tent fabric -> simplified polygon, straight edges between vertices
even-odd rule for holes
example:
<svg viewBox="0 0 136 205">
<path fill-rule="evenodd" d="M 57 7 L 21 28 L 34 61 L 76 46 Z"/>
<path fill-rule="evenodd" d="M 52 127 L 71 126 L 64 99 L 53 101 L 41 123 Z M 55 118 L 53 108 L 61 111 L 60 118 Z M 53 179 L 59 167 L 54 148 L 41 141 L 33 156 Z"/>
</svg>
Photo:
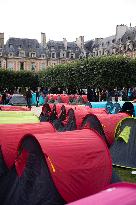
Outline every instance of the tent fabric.
<svg viewBox="0 0 136 205">
<path fill-rule="evenodd" d="M 31 110 L 27 107 L 21 106 L 9 106 L 5 105 L 7 106 L 1 105 L 0 104 L 1 111 L 29 111 Z"/>
<path fill-rule="evenodd" d="M 8 117 L 4 116 L 6 117 L 1 116 L 0 119 L 0 124 L 15 124 L 30 123 L 38 123 L 39 122 L 39 118 L 36 116 L 29 116 L 25 115 L 27 116 L 6 116 Z"/>
<path fill-rule="evenodd" d="M 24 96 L 19 94 L 14 94 L 11 99 L 10 98 L 9 104 L 14 105 L 26 105 L 27 104 L 26 100 Z"/>
<path fill-rule="evenodd" d="M 102 125 L 106 136 L 108 141 L 110 144 L 111 145 L 113 144 L 115 136 L 115 131 L 118 124 L 121 120 L 129 116 L 127 115 L 129 114 L 123 113 L 120 113 L 116 114 L 96 114 L 96 115 L 100 121 Z"/>
<path fill-rule="evenodd" d="M 126 183 L 119 183 L 112 185 L 108 187 L 108 188 L 101 192 L 94 195 L 80 200 L 69 204 L 70 205 L 116 205 L 114 204 L 121 205 L 135 205 L 136 203 L 136 184 Z"/>
<path fill-rule="evenodd" d="M 27 135 L 23 138 L 19 144 L 21 145 L 27 138 L 34 137 L 36 138 L 40 145 L 43 153 L 46 160 L 52 177 L 55 185 L 58 191 L 67 203 L 90 195 L 95 193 L 101 190 L 110 183 L 111 179 L 112 169 L 112 164 L 110 156 L 109 151 L 106 145 L 98 134 L 92 130 L 88 130 L 84 129 L 86 130 L 81 130 L 70 132 L 61 133 L 61 132 L 42 134 L 31 135 Z"/>
<path fill-rule="evenodd" d="M 41 151 L 38 143 L 37 143 L 33 140 L 27 139 L 22 145 L 23 151 L 24 149 L 27 154 L 27 162 L 24 171 L 22 175 L 18 176 L 16 171 L 17 167 L 17 163 L 19 163 L 20 158 L 16 160 L 15 166 L 4 176 L 0 182 L 0 187 L 1 185 L 2 189 L 0 189 L 0 204 L 7 205 L 34 205 L 38 204 L 43 205 L 49 205 L 53 204 L 60 205 L 65 204 L 65 202 L 60 195 L 55 187 L 48 168 Z M 29 153 L 28 151 L 29 148 Z M 23 156 L 24 158 L 24 153 Z"/>
<path fill-rule="evenodd" d="M 132 168 L 136 168 L 136 149 L 135 145 L 136 139 L 136 118 L 133 118 L 129 117 L 131 118 L 126 118 L 124 119 L 118 124 L 115 135 L 115 141 L 111 147 L 111 149 L 110 150 L 114 166 L 115 165 L 119 165 L 117 166 Z M 127 144 L 124 139 L 119 136 L 124 134 L 121 133 L 126 131 L 124 130 L 129 127 L 130 132 L 127 132 L 127 135 L 129 135 L 124 137 L 127 138 Z"/>
<path fill-rule="evenodd" d="M 131 127 L 128 126 L 127 125 L 119 135 L 118 137 L 122 138 L 127 144 L 130 136 Z"/>
<path fill-rule="evenodd" d="M 81 129 L 86 129 L 84 128 L 92 129 L 96 131 L 101 135 L 103 139 L 106 143 L 109 148 L 109 144 L 110 145 L 108 140 L 107 139 L 102 126 L 100 121 L 99 120 L 96 115 L 92 114 L 89 114 L 85 116 L 83 120 L 81 125 Z"/>
<path fill-rule="evenodd" d="M 0 142 L 2 154 L 5 162 L 8 168 L 11 168 L 13 165 L 17 155 L 17 150 L 18 144 L 22 136 L 28 133 L 38 133 L 55 132 L 55 130 L 51 123 L 47 122 L 43 123 L 25 124 L 13 124 L 12 126 L 9 124 L 4 125 L 0 125 Z"/>
</svg>

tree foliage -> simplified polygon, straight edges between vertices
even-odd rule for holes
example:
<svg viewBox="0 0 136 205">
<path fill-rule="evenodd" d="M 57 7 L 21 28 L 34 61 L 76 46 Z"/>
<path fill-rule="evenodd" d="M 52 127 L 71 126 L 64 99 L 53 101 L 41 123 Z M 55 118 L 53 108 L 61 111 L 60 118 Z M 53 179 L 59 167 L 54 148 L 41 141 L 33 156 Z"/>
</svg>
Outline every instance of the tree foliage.
<svg viewBox="0 0 136 205">
<path fill-rule="evenodd" d="M 71 63 L 64 64 L 55 66 L 56 67 L 50 67 L 44 71 L 40 71 L 39 73 L 30 72 L 26 71 L 17 71 L 19 72 L 4 70 L 0 69 L 0 87 L 6 88 L 19 87 L 28 87 L 35 88 L 39 86 L 49 87 L 72 88 L 74 87 L 79 88 L 85 88 L 88 86 L 105 89 L 103 88 L 128 87 L 136 86 L 136 59 L 133 59 L 121 56 L 105 56 L 103 57 L 93 57 L 81 60 Z"/>
</svg>

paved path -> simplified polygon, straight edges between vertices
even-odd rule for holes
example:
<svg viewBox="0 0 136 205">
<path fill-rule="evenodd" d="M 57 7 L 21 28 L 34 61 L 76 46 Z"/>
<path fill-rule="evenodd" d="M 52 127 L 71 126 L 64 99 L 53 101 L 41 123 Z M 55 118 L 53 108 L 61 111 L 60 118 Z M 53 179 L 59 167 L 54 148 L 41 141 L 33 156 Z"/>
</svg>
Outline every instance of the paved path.
<svg viewBox="0 0 136 205">
<path fill-rule="evenodd" d="M 39 117 L 41 113 L 42 110 L 42 106 L 36 107 L 37 106 L 32 106 L 31 111 L 36 115 Z"/>
</svg>

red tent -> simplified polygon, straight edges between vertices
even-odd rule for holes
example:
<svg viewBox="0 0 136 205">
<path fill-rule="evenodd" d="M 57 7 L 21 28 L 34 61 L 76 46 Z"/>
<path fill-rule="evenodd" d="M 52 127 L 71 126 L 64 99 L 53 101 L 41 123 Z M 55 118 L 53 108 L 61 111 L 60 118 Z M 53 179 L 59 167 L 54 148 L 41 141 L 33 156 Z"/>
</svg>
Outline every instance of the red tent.
<svg viewBox="0 0 136 205">
<path fill-rule="evenodd" d="M 108 141 L 109 141 L 110 144 L 112 144 L 114 140 L 114 136 L 116 128 L 119 122 L 123 119 L 129 116 L 127 115 L 129 114 L 124 113 L 112 114 L 97 114 L 96 112 L 96 115 L 100 121 L 102 125 L 106 136 Z"/>
<path fill-rule="evenodd" d="M 29 139 L 33 140 L 33 136 L 37 140 L 40 145 L 43 152 L 49 168 L 52 178 L 58 191 L 67 203 L 74 201 L 98 192 L 108 185 L 110 183 L 112 171 L 112 164 L 110 154 L 108 149 L 106 145 L 99 135 L 99 134 L 91 130 L 83 129 L 85 130 L 78 130 L 72 132 L 58 133 L 60 132 L 43 134 L 27 135 L 23 138 L 19 144 L 22 148 L 22 144 L 26 144 L 25 140 Z M 27 160 L 27 155 L 29 155 L 29 146 L 27 146 L 27 150 L 25 149 L 26 154 L 22 151 L 22 155 L 16 162 L 16 169 L 18 174 L 19 174 L 25 171 L 24 166 L 24 161 Z"/>
<path fill-rule="evenodd" d="M 44 133 L 55 132 L 55 130 L 52 125 L 53 124 L 46 122 L 42 122 L 44 123 L 25 124 L 13 124 L 12 126 L 9 124 L 0 125 L 0 143 L 3 156 L 7 166 L 10 168 L 14 163 L 14 161 L 17 155 L 17 150 L 18 144 L 21 138 L 24 134 L 31 133 Z"/>
<path fill-rule="evenodd" d="M 103 191 L 94 195 L 80 200 L 69 204 L 70 205 L 116 205 L 136 205 L 136 184 L 124 183 L 120 183 L 112 185 L 110 187 Z"/>
</svg>

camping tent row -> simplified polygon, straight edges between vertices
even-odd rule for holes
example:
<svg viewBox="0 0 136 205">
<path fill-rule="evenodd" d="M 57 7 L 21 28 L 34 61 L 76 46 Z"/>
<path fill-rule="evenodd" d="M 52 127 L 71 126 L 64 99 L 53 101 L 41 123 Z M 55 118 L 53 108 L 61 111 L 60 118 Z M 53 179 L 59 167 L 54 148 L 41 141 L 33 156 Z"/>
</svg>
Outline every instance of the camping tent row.
<svg viewBox="0 0 136 205">
<path fill-rule="evenodd" d="M 120 121 L 116 129 L 115 136 L 115 140 L 110 150 L 113 162 L 114 165 L 122 167 L 131 168 L 136 169 L 136 118 L 129 118 L 131 117 L 123 119 Z"/>
<path fill-rule="evenodd" d="M 116 183 L 118 184 L 111 185 L 106 189 L 105 190 L 98 193 L 92 196 L 87 197 L 83 199 L 77 201 L 69 204 L 70 205 L 105 205 L 116 205 L 114 204 L 121 205 L 135 205 L 136 203 L 136 184 L 126 183 Z"/>
<path fill-rule="evenodd" d="M 0 124 L 13 124 L 28 123 L 35 123 L 39 122 L 39 118 L 35 115 L 34 114 L 33 112 L 29 111 L 25 112 L 27 111 L 0 111 Z"/>
<path fill-rule="evenodd" d="M 85 129 L 62 133 L 54 131 L 53 127 L 51 133 L 44 131 L 45 123 L 39 125 L 44 127 L 41 129 L 36 129 L 33 133 L 37 130 L 37 134 L 28 134 L 24 135 L 24 128 L 20 127 L 21 131 L 20 132 L 14 129 L 7 126 L 8 132 L 10 136 L 5 135 L 6 137 L 2 138 L 1 154 L 5 160 L 6 165 L 11 168 L 5 173 L 3 172 L 0 178 L 0 196 L 0 204 L 6 204 L 10 205 L 17 204 L 32 204 L 30 205 L 39 204 L 66 204 L 82 198 L 96 193 L 100 191 L 110 184 L 112 173 L 112 163 L 109 151 L 106 144 L 100 135 L 93 130 Z M 33 131 L 32 124 L 28 127 Z M 3 135 L 7 131 L 3 129 Z M 10 159 L 14 159 L 12 163 Z M 45 128 L 49 131 L 47 127 Z"/>
<path fill-rule="evenodd" d="M 97 109 L 89 108 L 88 110 L 88 106 L 76 106 L 65 104 L 61 105 L 59 104 L 53 105 L 45 104 L 43 107 L 42 112 L 40 118 L 41 121 L 49 121 L 52 123 L 56 130 L 61 131 L 68 131 L 77 129 L 88 128 L 95 129 L 99 133 L 105 138 L 107 139 L 109 145 L 113 144 L 114 139 L 114 135 L 116 127 L 120 120 L 121 120 L 126 117 L 128 117 L 128 114 L 124 113 L 112 114 L 107 114 L 104 109 Z"/>
<path fill-rule="evenodd" d="M 87 97 L 87 95 L 76 95 L 78 94 L 74 95 L 58 94 L 48 94 L 46 100 L 46 102 L 50 102 L 50 103 L 55 101 L 59 103 L 69 103 L 73 102 L 81 104 L 87 103 L 88 102 Z"/>
</svg>

